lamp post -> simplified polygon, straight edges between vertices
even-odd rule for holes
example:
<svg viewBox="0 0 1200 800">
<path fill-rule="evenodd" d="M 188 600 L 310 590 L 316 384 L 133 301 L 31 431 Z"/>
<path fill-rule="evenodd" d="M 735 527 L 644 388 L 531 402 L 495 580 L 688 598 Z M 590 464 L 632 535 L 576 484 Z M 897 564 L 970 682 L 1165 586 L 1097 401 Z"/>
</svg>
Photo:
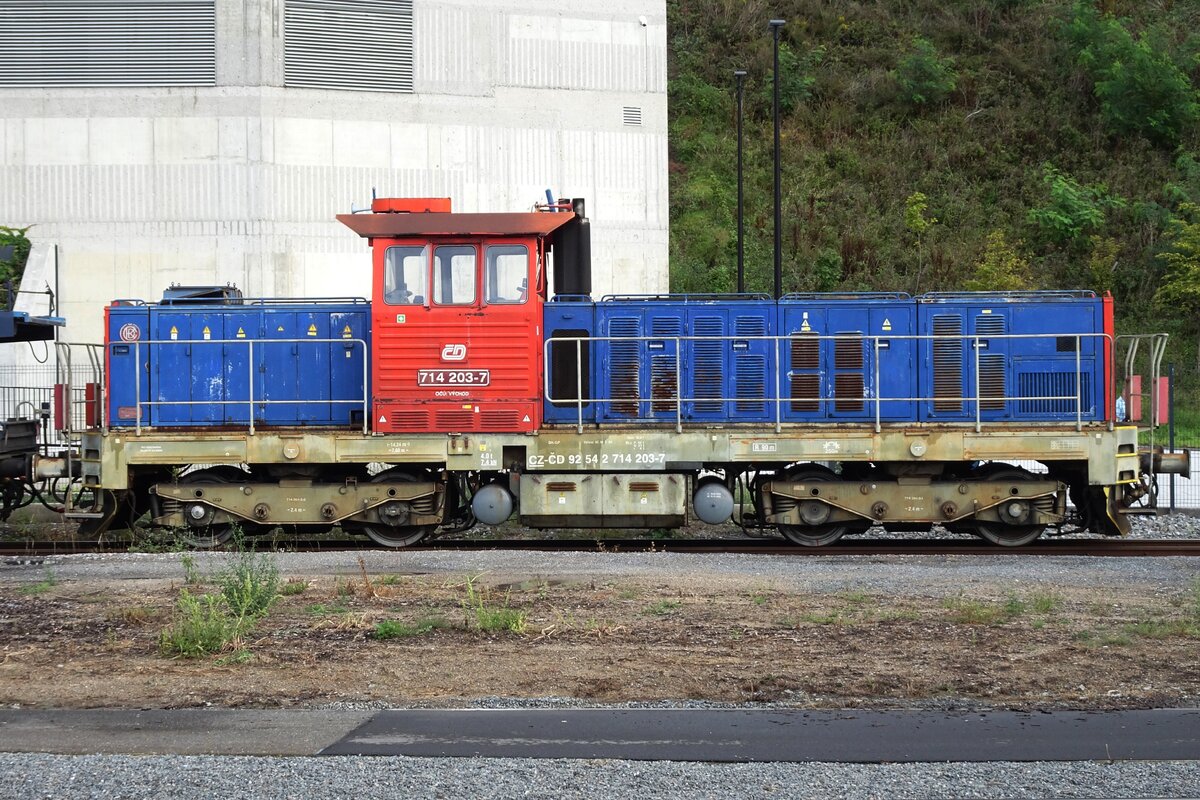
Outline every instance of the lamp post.
<svg viewBox="0 0 1200 800">
<path fill-rule="evenodd" d="M 771 19 L 769 25 L 773 38 L 773 118 L 774 140 L 774 296 L 778 299 L 781 295 L 782 274 L 781 237 L 781 144 L 779 102 L 779 42 L 780 28 L 785 24 L 785 20 Z"/>
<path fill-rule="evenodd" d="M 737 280 L 736 287 L 739 294 L 745 292 L 744 269 L 744 215 L 743 192 L 743 121 L 744 99 L 744 78 L 748 72 L 744 70 L 735 70 L 737 109 Z"/>
</svg>

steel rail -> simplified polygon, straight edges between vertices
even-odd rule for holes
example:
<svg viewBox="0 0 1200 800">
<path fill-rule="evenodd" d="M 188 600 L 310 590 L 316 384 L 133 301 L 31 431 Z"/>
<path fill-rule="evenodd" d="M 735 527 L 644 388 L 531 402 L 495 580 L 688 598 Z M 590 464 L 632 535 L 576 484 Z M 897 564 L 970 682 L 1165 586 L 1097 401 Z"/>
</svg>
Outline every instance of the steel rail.
<svg viewBox="0 0 1200 800">
<path fill-rule="evenodd" d="M 965 539 L 851 539 L 826 547 L 804 547 L 787 544 L 775 539 L 640 539 L 500 539 L 435 540 L 395 550 L 380 548 L 368 540 L 286 540 L 262 546 L 263 551 L 302 552 L 376 550 L 380 552 L 402 552 L 515 550 L 526 551 L 622 553 L 712 553 L 796 556 L 868 556 L 891 555 L 996 556 L 1081 556 L 1120 557 L 1181 556 L 1200 557 L 1200 539 L 1048 539 L 1019 547 L 1002 547 Z M 125 542 L 65 541 L 0 542 L 0 557 L 9 562 L 30 558 L 88 553 L 113 553 L 130 552 L 133 546 Z"/>
</svg>

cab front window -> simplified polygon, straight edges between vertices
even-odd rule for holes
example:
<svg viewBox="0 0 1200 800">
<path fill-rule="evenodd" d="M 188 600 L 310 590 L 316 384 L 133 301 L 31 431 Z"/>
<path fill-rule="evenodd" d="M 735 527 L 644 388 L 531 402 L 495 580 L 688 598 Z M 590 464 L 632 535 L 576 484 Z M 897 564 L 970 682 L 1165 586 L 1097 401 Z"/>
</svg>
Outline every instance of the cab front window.
<svg viewBox="0 0 1200 800">
<path fill-rule="evenodd" d="M 435 302 L 442 305 L 470 305 L 476 303 L 476 250 L 474 246 L 466 245 L 445 245 L 434 248 L 434 294 Z"/>
<path fill-rule="evenodd" d="M 528 248 L 523 245 L 492 245 L 487 247 L 485 268 L 486 302 L 490 304 L 517 304 L 526 302 L 528 295 L 528 271 L 529 259 Z"/>
<path fill-rule="evenodd" d="M 396 246 L 387 248 L 385 255 L 384 286 L 383 301 L 390 305 L 424 305 L 427 296 L 428 248 L 421 246 Z"/>
</svg>

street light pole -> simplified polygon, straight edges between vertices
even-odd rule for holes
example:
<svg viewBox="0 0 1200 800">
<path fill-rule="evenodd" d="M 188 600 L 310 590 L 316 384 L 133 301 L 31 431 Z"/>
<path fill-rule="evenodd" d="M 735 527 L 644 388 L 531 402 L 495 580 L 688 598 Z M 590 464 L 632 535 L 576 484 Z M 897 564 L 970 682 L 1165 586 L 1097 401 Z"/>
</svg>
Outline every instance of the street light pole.
<svg viewBox="0 0 1200 800">
<path fill-rule="evenodd" d="M 774 60 L 773 65 L 773 116 L 774 138 L 774 295 L 778 300 L 782 293 L 781 211 L 781 143 L 779 97 L 779 42 L 780 28 L 785 24 L 785 20 L 773 19 L 768 23 L 773 37 Z"/>
<path fill-rule="evenodd" d="M 739 294 L 745 292 L 744 269 L 744 214 L 743 191 L 743 121 L 744 99 L 744 78 L 748 72 L 744 70 L 735 70 L 737 107 L 737 280 L 736 287 Z"/>
</svg>

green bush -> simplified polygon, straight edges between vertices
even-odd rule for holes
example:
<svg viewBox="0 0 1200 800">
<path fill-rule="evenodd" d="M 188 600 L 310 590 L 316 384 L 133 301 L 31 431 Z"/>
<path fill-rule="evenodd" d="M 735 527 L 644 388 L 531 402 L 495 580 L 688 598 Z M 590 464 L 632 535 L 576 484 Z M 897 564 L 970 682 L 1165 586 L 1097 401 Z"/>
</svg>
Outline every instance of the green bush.
<svg viewBox="0 0 1200 800">
<path fill-rule="evenodd" d="M 1062 246 L 1069 246 L 1083 241 L 1086 235 L 1103 227 L 1107 210 L 1126 206 L 1124 201 L 1111 195 L 1104 184 L 1084 186 L 1049 163 L 1043 166 L 1043 181 L 1049 192 L 1049 202 L 1028 212 L 1027 219 L 1035 228 L 1040 240 L 1046 243 Z"/>
<path fill-rule="evenodd" d="M 1003 230 L 995 230 L 989 234 L 985 252 L 981 261 L 976 264 L 972 277 L 965 284 L 965 289 L 972 291 L 1006 291 L 1023 290 L 1032 288 L 1031 268 L 1028 262 L 1013 246 L 1008 243 Z"/>
<path fill-rule="evenodd" d="M 1075 48 L 1076 63 L 1085 70 L 1094 83 L 1094 95 L 1100 103 L 1102 117 L 1110 130 L 1118 134 L 1140 134 L 1157 143 L 1174 145 L 1200 121 L 1200 104 L 1189 77 L 1174 61 L 1166 38 L 1153 31 L 1144 33 L 1136 39 L 1119 19 L 1099 12 L 1091 3 L 1079 2 L 1075 6 L 1073 19 L 1066 27 L 1066 35 Z"/>
<path fill-rule="evenodd" d="M 273 559 L 268 554 L 259 554 L 252 551 L 241 551 L 233 554 L 229 563 L 218 577 L 221 593 L 231 613 L 239 619 L 253 619 L 265 614 L 280 595 L 280 580 L 279 571 Z"/>
<path fill-rule="evenodd" d="M 942 59 L 933 44 L 923 37 L 914 37 L 910 51 L 899 63 L 893 74 L 899 86 L 902 100 L 910 106 L 917 107 L 940 103 L 956 89 L 957 78 L 951 63 L 948 59 Z"/>
<path fill-rule="evenodd" d="M 0 247 L 13 246 L 13 253 L 12 258 L 5 260 L 0 260 L 0 282 L 11 280 L 18 284 L 31 248 L 31 243 L 27 236 L 30 227 L 16 228 L 5 226 L 0 226 Z"/>
<path fill-rule="evenodd" d="M 164 655 L 191 658 L 206 656 L 219 652 L 242 633 L 241 626 L 230 615 L 223 597 L 214 595 L 192 595 L 186 588 L 180 592 L 174 621 L 161 633 L 159 643 L 160 650 Z"/>
</svg>

